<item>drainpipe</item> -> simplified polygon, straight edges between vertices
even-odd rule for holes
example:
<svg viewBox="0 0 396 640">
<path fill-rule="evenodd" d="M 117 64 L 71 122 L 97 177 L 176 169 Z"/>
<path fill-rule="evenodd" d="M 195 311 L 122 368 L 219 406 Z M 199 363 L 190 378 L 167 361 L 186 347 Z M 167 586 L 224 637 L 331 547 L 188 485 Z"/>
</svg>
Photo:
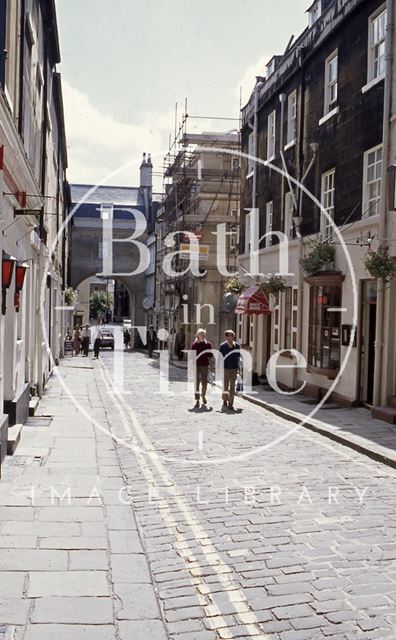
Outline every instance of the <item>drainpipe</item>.
<svg viewBox="0 0 396 640">
<path fill-rule="evenodd" d="M 263 83 L 257 79 L 257 81 L 254 90 L 254 107 L 253 130 L 253 143 L 254 153 L 255 157 L 258 157 L 258 117 L 259 95 L 260 88 L 262 87 Z M 258 169 L 257 162 L 254 162 L 253 174 L 252 183 L 252 208 L 256 208 L 257 198 L 257 177 Z"/>
<path fill-rule="evenodd" d="M 386 50 L 386 70 L 384 92 L 383 135 L 383 154 L 381 188 L 381 194 L 379 206 L 379 217 L 378 234 L 380 244 L 384 241 L 387 235 L 387 225 L 388 175 L 390 144 L 389 136 L 390 132 L 390 124 L 392 93 L 393 54 L 392 49 L 393 45 L 394 17 L 394 0 L 388 0 L 387 7 Z M 380 280 L 377 281 L 377 303 L 375 349 L 374 378 L 373 389 L 373 405 L 377 406 L 381 404 L 381 388 L 385 386 L 382 380 L 384 325 L 385 297 L 383 282 Z"/>
<path fill-rule="evenodd" d="M 284 156 L 283 152 L 284 136 L 284 110 L 286 99 L 286 93 L 281 93 L 279 99 L 281 105 L 280 128 L 280 154 L 284 170 L 286 165 Z M 285 215 L 285 198 L 284 175 L 282 175 L 281 186 L 281 229 L 284 229 Z"/>
<path fill-rule="evenodd" d="M 301 232 L 301 226 L 303 218 L 303 212 L 302 208 L 303 204 L 303 193 L 300 189 L 299 200 L 299 208 L 298 213 L 299 215 L 294 217 L 294 221 L 296 228 L 296 233 L 299 241 L 298 260 L 298 297 L 297 320 L 297 349 L 301 354 L 302 350 L 303 315 L 303 297 L 304 283 L 303 272 L 301 264 L 301 260 L 303 256 L 303 238 Z M 311 143 L 310 147 L 312 151 L 312 157 L 307 169 L 304 174 L 300 183 L 303 187 L 310 172 L 316 161 L 319 147 L 318 143 Z M 294 368 L 294 386 L 297 387 L 297 370 Z M 302 135 L 302 130 L 299 134 Z"/>
<path fill-rule="evenodd" d="M 20 28 L 20 59 L 19 66 L 20 64 L 19 75 L 19 97 L 18 120 L 18 131 L 21 136 L 23 136 L 24 120 L 24 92 L 25 94 L 24 85 L 24 74 L 25 52 L 25 25 L 26 21 L 25 0 L 22 0 L 21 5 Z"/>
</svg>

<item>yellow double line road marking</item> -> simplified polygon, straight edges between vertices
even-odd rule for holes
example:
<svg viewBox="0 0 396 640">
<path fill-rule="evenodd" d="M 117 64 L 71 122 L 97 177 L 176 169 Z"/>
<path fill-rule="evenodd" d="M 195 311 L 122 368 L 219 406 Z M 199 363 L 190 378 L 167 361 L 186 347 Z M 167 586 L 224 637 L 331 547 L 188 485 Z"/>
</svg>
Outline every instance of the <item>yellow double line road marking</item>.
<svg viewBox="0 0 396 640">
<path fill-rule="evenodd" d="M 175 502 L 192 532 L 197 543 L 200 547 L 208 566 L 213 568 L 231 604 L 235 610 L 234 616 L 239 619 L 246 629 L 246 637 L 250 636 L 258 640 L 270 640 L 270 636 L 262 633 L 257 619 L 253 611 L 249 609 L 245 596 L 242 590 L 226 575 L 233 571 L 223 560 L 212 543 L 207 533 L 193 513 L 190 507 L 164 466 L 156 456 L 151 456 L 151 461 Z M 178 549 L 184 560 L 193 582 L 201 595 L 200 599 L 208 619 L 216 616 L 216 629 L 226 629 L 227 625 L 218 606 L 214 602 L 210 586 L 205 582 L 201 568 L 194 563 L 194 567 L 189 567 L 188 560 L 193 554 L 184 536 L 177 531 L 177 523 L 172 515 L 170 506 L 165 497 L 158 497 L 156 502 L 166 527 L 171 535 L 174 536 Z M 146 451 L 155 452 L 154 448 L 143 430 L 135 413 L 117 390 L 113 389 L 110 376 L 105 366 L 102 362 L 100 369 L 104 383 L 112 393 L 109 397 L 113 397 L 115 406 L 120 416 L 124 429 L 129 436 L 138 438 Z M 142 472 L 148 484 L 155 488 L 157 483 L 153 473 L 144 455 L 134 451 Z M 203 595 L 209 596 L 213 602 L 205 604 Z"/>
</svg>

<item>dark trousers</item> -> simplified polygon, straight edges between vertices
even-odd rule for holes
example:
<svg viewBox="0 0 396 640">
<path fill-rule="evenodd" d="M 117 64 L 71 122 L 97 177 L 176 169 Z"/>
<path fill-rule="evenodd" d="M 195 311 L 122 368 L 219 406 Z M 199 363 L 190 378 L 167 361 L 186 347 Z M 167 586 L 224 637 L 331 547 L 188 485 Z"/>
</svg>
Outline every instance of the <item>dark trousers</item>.
<svg viewBox="0 0 396 640">
<path fill-rule="evenodd" d="M 100 339 L 96 339 L 94 343 L 94 354 L 97 359 L 99 356 L 100 347 L 101 341 Z"/>
<path fill-rule="evenodd" d="M 82 340 L 82 346 L 83 354 L 86 356 L 88 356 L 89 350 L 89 337 L 83 337 Z"/>
</svg>

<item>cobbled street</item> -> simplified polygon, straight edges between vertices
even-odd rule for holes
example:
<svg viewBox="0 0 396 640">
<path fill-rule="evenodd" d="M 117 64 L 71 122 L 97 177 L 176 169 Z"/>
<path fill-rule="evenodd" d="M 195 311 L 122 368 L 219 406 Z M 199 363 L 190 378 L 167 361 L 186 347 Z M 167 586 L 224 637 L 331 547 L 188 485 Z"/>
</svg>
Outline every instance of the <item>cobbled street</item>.
<svg viewBox="0 0 396 640">
<path fill-rule="evenodd" d="M 216 387 L 210 391 L 208 409 L 195 410 L 182 370 L 171 368 L 169 389 L 160 386 L 159 362 L 139 353 L 120 354 L 104 353 L 98 363 L 81 358 L 67 359 L 53 376 L 37 415 L 28 421 L 15 456 L 5 461 L 1 486 L 0 621 L 9 637 L 19 640 L 205 640 L 244 638 L 295 640 L 396 638 L 396 614 L 395 471 L 388 467 L 279 418 L 243 400 L 237 399 L 238 414 L 221 413 L 221 397 Z M 120 368 L 124 370 L 124 387 L 119 388 Z"/>
</svg>

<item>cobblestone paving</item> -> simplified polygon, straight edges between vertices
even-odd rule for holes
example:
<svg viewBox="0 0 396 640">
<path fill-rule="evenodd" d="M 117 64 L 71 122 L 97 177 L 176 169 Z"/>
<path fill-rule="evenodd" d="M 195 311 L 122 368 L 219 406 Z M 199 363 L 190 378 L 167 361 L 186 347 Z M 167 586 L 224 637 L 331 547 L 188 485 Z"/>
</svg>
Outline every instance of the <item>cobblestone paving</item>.
<svg viewBox="0 0 396 640">
<path fill-rule="evenodd" d="M 244 638 L 292 640 L 396 638 L 396 552 L 395 471 L 317 435 L 301 430 L 242 400 L 237 401 L 240 413 L 233 415 L 220 412 L 221 399 L 212 389 L 208 410 L 193 411 L 191 393 L 184 393 L 183 371 L 172 372 L 172 381 L 165 395 L 160 392 L 158 363 L 141 354 L 104 354 L 98 363 L 75 357 L 59 367 L 65 389 L 52 377 L 36 417 L 28 421 L 15 456 L 6 460 L 0 485 L 0 640 L 221 640 Z M 113 376 L 119 386 L 124 369 L 126 383 L 122 393 L 112 387 Z M 13 627 L 14 636 L 1 638 L 1 625 Z M 82 407 L 82 411 L 69 399 L 69 390 Z M 109 438 L 109 430 L 124 443 Z"/>
<path fill-rule="evenodd" d="M 396 511 L 395 472 L 322 437 L 298 429 L 261 409 L 239 400 L 240 413 L 232 415 L 220 412 L 221 398 L 212 391 L 209 410 L 192 411 L 191 395 L 185 394 L 181 371 L 174 372 L 168 394 L 159 393 L 159 366 L 142 355 L 127 354 L 125 393 L 102 393 L 113 433 L 125 440 L 132 449 L 117 445 L 118 456 L 134 507 L 170 639 L 179 640 L 210 640 L 234 638 L 279 638 L 283 640 L 383 638 L 396 638 Z M 98 387 L 110 391 L 113 372 L 112 356 L 107 356 L 96 366 Z M 246 455 L 260 447 L 254 455 Z"/>
</svg>

